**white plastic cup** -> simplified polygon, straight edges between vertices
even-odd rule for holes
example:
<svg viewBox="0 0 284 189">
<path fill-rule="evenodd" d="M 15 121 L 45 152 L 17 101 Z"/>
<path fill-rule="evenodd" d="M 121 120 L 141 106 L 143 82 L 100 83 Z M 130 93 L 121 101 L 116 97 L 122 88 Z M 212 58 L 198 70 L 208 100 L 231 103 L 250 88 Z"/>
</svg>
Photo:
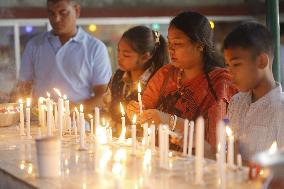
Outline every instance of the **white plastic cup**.
<svg viewBox="0 0 284 189">
<path fill-rule="evenodd" d="M 60 174 L 60 170 L 61 142 L 59 138 L 55 137 L 43 137 L 45 138 L 40 138 L 36 139 L 36 150 L 38 169 L 39 177 L 45 178 L 49 178 L 58 177 Z"/>
</svg>

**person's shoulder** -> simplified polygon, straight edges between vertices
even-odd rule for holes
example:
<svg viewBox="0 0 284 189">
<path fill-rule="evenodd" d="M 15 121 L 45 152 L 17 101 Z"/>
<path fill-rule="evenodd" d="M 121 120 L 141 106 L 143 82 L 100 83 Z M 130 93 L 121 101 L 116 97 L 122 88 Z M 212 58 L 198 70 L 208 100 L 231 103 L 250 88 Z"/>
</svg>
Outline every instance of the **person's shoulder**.
<svg viewBox="0 0 284 189">
<path fill-rule="evenodd" d="M 46 39 L 47 39 L 47 38 L 49 34 L 49 32 L 46 32 L 38 34 L 33 37 L 28 41 L 27 45 L 32 45 L 36 46 L 44 44 Z"/>
<path fill-rule="evenodd" d="M 176 67 L 171 64 L 167 64 L 163 66 L 155 73 L 157 74 L 161 74 L 165 76 L 167 74 L 171 71 L 173 71 L 177 69 Z"/>
<path fill-rule="evenodd" d="M 81 32 L 80 30 L 82 36 L 84 37 L 84 42 L 88 44 L 89 45 L 97 47 L 105 47 L 105 44 L 99 39 L 94 36 L 91 35 L 84 30 L 85 29 L 80 28 Z"/>
</svg>

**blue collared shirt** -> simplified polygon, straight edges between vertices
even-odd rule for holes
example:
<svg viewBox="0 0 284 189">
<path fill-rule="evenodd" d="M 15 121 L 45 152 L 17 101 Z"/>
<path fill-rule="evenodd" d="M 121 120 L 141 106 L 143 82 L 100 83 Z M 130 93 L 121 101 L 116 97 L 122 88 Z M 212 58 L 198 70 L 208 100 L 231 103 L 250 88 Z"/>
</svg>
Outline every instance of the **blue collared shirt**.
<svg viewBox="0 0 284 189">
<path fill-rule="evenodd" d="M 53 88 L 58 88 L 62 94 L 66 94 L 69 99 L 74 102 L 78 102 L 89 98 L 94 95 L 92 90 L 94 85 L 102 85 L 108 83 L 112 75 L 110 62 L 108 52 L 106 46 L 99 40 L 89 35 L 82 29 L 78 26 L 77 34 L 63 45 L 61 43 L 58 37 L 51 32 L 47 32 L 39 35 L 31 39 L 28 43 L 23 54 L 20 70 L 20 81 L 33 81 L 33 96 L 37 97 L 42 96 L 46 96 L 47 91 L 48 92 L 54 95 Z"/>
</svg>

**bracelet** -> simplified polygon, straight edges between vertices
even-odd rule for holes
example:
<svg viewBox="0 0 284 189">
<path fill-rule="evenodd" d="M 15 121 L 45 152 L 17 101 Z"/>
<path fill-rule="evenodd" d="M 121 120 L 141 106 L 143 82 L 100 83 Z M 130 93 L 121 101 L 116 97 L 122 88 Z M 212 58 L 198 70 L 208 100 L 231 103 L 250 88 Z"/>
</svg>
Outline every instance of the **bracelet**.
<svg viewBox="0 0 284 189">
<path fill-rule="evenodd" d="M 173 131 L 174 133 L 176 125 L 177 121 L 177 116 L 175 115 L 171 115 L 170 117 L 169 124 L 170 127 L 172 132 Z"/>
</svg>

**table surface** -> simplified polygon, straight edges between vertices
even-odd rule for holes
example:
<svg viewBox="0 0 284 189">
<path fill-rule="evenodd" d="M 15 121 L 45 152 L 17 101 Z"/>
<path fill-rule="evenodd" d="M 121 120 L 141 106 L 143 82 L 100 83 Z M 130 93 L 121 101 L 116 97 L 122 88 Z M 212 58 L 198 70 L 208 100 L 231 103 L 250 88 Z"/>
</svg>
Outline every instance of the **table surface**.
<svg viewBox="0 0 284 189">
<path fill-rule="evenodd" d="M 41 178 L 38 176 L 36 159 L 35 142 L 34 138 L 37 136 L 37 127 L 32 127 L 32 133 L 33 139 L 28 139 L 24 136 L 20 136 L 16 126 L 9 127 L 0 127 L 0 188 L 31 188 L 39 188 L 48 189 L 53 188 L 57 189 L 88 188 L 97 189 L 108 188 L 114 188 L 139 189 L 137 188 L 170 189 L 174 188 L 181 189 L 185 188 L 188 189 L 193 188 L 197 189 L 208 188 L 212 189 L 219 188 L 216 166 L 216 162 L 212 160 L 205 160 L 204 173 L 204 185 L 196 185 L 194 181 L 194 158 L 184 158 L 175 153 L 170 160 L 172 167 L 170 170 L 159 168 L 159 161 L 157 153 L 152 158 L 150 165 L 143 166 L 143 161 L 145 152 L 144 148 L 139 146 L 136 156 L 131 155 L 131 147 L 114 142 L 103 145 L 99 145 L 99 148 L 95 148 L 95 143 L 88 137 L 87 144 L 87 150 L 79 150 L 79 143 L 76 141 L 75 136 L 69 135 L 63 137 L 61 147 L 61 177 L 51 179 Z M 247 181 L 247 169 L 235 170 L 227 169 L 226 174 L 227 178 L 226 183 L 226 188 L 236 188 L 240 189 L 245 188 L 256 189 L 261 188 L 260 182 Z M 119 148 L 125 150 L 127 154 L 126 159 L 121 162 L 122 167 L 122 171 L 120 175 L 113 175 L 112 169 L 115 162 L 114 155 Z M 107 161 L 105 157 L 106 152 L 112 153 L 111 160 Z"/>
</svg>

